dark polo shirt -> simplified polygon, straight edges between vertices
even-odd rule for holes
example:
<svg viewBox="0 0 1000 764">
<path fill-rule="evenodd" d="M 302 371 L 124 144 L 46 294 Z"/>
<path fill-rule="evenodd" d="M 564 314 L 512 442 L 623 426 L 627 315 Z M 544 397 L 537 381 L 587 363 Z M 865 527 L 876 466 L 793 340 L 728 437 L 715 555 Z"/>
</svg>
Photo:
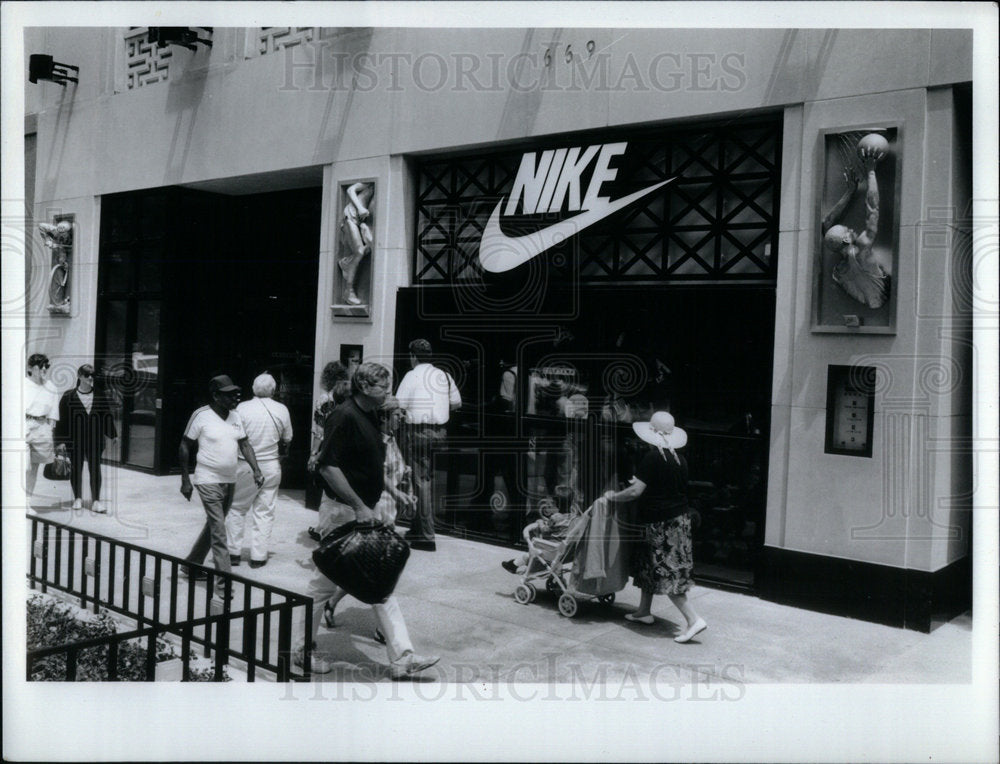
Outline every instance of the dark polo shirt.
<svg viewBox="0 0 1000 764">
<path fill-rule="evenodd" d="M 384 469 L 385 449 L 376 412 L 365 412 L 357 404 L 352 396 L 338 406 L 328 417 L 324 426 L 324 436 L 317 463 L 319 467 L 326 466 L 337 467 L 343 472 L 353 490 L 370 509 L 375 506 L 384 488 Z M 336 495 L 324 479 L 324 489 L 328 497 L 340 501 L 345 499 Z"/>
</svg>

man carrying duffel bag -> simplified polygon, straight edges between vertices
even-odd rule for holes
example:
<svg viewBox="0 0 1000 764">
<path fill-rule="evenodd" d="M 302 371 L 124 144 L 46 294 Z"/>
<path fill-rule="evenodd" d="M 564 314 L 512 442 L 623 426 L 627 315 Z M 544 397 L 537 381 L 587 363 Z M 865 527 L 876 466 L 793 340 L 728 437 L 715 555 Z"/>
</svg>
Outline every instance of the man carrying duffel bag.
<svg viewBox="0 0 1000 764">
<path fill-rule="evenodd" d="M 384 488 L 384 448 L 377 412 L 391 388 L 391 374 L 385 367 L 374 363 L 363 363 L 357 368 L 351 382 L 351 397 L 335 409 L 327 421 L 323 443 L 316 466 L 324 481 L 324 494 L 320 514 L 333 520 L 323 529 L 326 533 L 353 520 L 362 529 L 375 521 L 373 509 Z M 420 656 L 414 653 L 405 622 L 395 596 L 390 594 L 382 601 L 372 605 L 381 633 L 385 636 L 392 678 L 398 679 L 411 676 L 436 664 L 439 657 Z M 313 599 L 312 634 L 303 636 L 303 641 L 294 654 L 295 665 L 304 666 L 304 639 L 309 639 L 314 649 L 324 604 L 341 593 L 341 588 L 318 569 L 305 594 Z M 332 665 L 322 657 L 313 653 L 311 663 L 312 673 L 329 673 Z"/>
</svg>

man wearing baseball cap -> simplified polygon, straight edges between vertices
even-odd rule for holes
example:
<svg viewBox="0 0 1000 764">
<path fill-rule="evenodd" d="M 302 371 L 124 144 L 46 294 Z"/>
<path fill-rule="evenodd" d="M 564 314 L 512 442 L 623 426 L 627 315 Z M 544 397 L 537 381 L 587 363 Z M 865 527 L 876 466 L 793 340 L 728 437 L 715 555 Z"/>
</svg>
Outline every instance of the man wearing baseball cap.
<svg viewBox="0 0 1000 764">
<path fill-rule="evenodd" d="M 263 485 L 264 479 L 240 416 L 235 410 L 240 398 L 240 390 L 226 374 L 211 378 L 209 385 L 211 403 L 198 409 L 190 417 L 179 447 L 179 457 L 181 472 L 181 493 L 189 501 L 196 487 L 202 500 L 207 519 L 204 528 L 185 560 L 201 565 L 211 548 L 216 571 L 231 572 L 225 519 L 232 502 L 237 474 L 239 454 L 243 457 L 252 470 L 253 480 L 258 488 Z M 198 449 L 193 476 L 189 476 L 190 450 L 196 444 Z M 224 584 L 220 577 L 216 582 L 216 592 L 221 598 L 224 594 Z M 196 574 L 188 568 L 190 576 Z"/>
</svg>

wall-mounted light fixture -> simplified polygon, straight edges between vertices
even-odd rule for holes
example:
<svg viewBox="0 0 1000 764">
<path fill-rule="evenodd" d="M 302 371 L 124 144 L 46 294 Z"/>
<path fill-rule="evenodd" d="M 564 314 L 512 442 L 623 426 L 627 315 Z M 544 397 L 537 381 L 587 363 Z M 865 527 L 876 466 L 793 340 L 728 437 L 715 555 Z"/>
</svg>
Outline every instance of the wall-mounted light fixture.
<svg viewBox="0 0 1000 764">
<path fill-rule="evenodd" d="M 198 33 L 194 29 L 186 27 L 148 27 L 149 43 L 155 43 L 159 49 L 169 45 L 179 45 L 196 52 L 198 42 L 211 48 L 212 40 L 198 37 Z M 209 27 L 201 27 L 211 35 L 213 28 Z"/>
<path fill-rule="evenodd" d="M 30 54 L 29 59 L 29 82 L 34 84 L 41 80 L 54 82 L 63 86 L 68 82 L 79 83 L 77 76 L 70 76 L 70 69 L 77 75 L 80 71 L 79 67 L 54 61 L 52 55 L 40 54 Z"/>
</svg>

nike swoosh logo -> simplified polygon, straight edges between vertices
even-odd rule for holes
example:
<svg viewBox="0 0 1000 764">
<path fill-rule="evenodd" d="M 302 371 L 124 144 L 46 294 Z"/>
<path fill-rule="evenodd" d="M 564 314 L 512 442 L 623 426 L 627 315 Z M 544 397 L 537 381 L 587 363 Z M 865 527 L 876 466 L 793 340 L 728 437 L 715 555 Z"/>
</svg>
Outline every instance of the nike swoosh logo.
<svg viewBox="0 0 1000 764">
<path fill-rule="evenodd" d="M 510 237 L 504 234 L 499 226 L 500 210 L 506 200 L 502 200 L 493 211 L 485 227 L 481 241 L 479 257 L 482 270 L 492 273 L 501 273 L 517 267 L 595 223 L 675 180 L 671 178 L 616 200 L 599 199 L 600 203 L 576 216 L 559 222 L 533 233 L 517 237 Z"/>
</svg>

